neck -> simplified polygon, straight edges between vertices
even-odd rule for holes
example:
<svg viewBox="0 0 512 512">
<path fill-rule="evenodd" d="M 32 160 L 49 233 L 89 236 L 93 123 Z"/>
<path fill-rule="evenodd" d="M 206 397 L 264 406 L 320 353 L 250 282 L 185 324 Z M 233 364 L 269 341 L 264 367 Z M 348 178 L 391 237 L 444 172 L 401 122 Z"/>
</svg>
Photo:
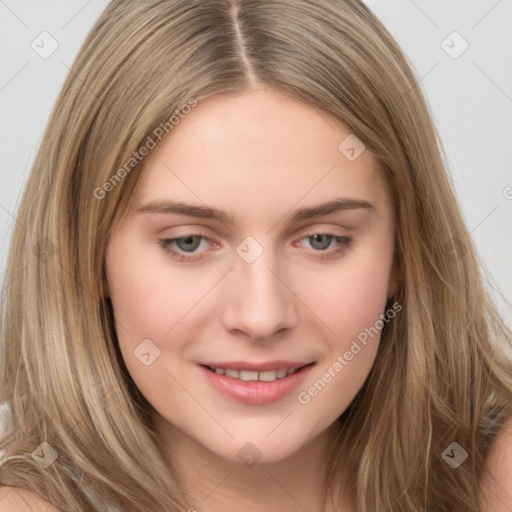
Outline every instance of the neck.
<svg viewBox="0 0 512 512">
<path fill-rule="evenodd" d="M 241 463 L 223 458 L 207 449 L 158 416 L 156 422 L 157 431 L 167 439 L 166 453 L 173 465 L 177 470 L 190 512 L 240 512 L 258 512 L 262 510 L 313 511 L 329 511 L 323 502 L 323 497 L 327 465 L 335 438 L 339 430 L 338 423 L 334 424 L 296 452 L 284 459 L 272 462 L 259 462 L 250 467 Z"/>
</svg>

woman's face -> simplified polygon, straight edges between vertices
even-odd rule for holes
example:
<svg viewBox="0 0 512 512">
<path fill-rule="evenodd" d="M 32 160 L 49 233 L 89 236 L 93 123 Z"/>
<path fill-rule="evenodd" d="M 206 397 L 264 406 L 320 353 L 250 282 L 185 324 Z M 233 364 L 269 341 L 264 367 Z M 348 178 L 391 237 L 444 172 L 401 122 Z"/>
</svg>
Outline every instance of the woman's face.
<svg viewBox="0 0 512 512">
<path fill-rule="evenodd" d="M 146 158 L 132 211 L 112 235 L 106 254 L 107 273 L 121 353 L 135 383 L 157 412 L 156 421 L 163 434 L 179 431 L 217 455 L 234 460 L 247 456 L 272 462 L 292 454 L 327 430 L 350 404 L 368 376 L 377 352 L 386 302 L 396 286 L 393 270 L 394 226 L 391 198 L 374 160 L 342 124 L 310 106 L 284 98 L 266 89 L 235 95 L 222 95 L 199 103 Z"/>
</svg>

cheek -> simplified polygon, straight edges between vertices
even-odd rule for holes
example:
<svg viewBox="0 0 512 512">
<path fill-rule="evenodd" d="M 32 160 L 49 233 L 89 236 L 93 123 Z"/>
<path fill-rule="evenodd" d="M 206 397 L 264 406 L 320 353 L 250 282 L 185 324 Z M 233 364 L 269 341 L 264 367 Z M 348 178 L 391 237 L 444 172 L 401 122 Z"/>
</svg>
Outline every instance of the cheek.
<svg viewBox="0 0 512 512">
<path fill-rule="evenodd" d="M 329 342 L 325 354 L 314 375 L 299 391 L 297 401 L 314 424 L 315 431 L 320 430 L 337 419 L 349 406 L 364 384 L 373 366 L 379 348 L 382 326 L 381 316 L 384 312 L 386 300 L 385 279 L 379 291 L 374 276 L 366 274 L 359 276 L 352 274 L 337 291 L 331 290 L 325 298 L 325 304 L 323 320 L 335 332 L 326 338 Z"/>
<path fill-rule="evenodd" d="M 168 256 L 164 253 L 155 255 L 154 247 L 138 249 L 139 244 L 130 242 L 126 239 L 119 238 L 107 249 L 106 262 L 109 287 L 115 318 L 117 335 L 121 352 L 128 370 L 138 387 L 148 400 L 167 403 L 169 398 L 169 388 L 174 386 L 179 389 L 168 371 L 180 373 L 187 368 L 185 354 L 190 341 L 190 335 L 197 331 L 198 315 L 202 310 L 202 301 L 214 287 L 219 278 L 217 274 L 211 272 L 200 275 L 196 272 L 180 270 L 175 266 L 169 264 Z M 148 352 L 150 356 L 141 361 L 141 355 Z M 175 397 L 178 403 L 181 398 L 181 394 Z M 146 367 L 147 358 L 152 362 Z"/>
<path fill-rule="evenodd" d="M 117 239 L 116 244 L 109 247 L 106 256 L 106 263 L 110 294 L 114 310 L 117 335 L 122 356 L 128 371 L 136 385 L 149 402 L 158 410 L 164 410 L 168 404 L 170 393 L 173 397 L 173 405 L 178 408 L 185 397 L 172 375 L 177 367 L 169 369 L 166 353 L 175 352 L 175 360 L 179 362 L 182 349 L 180 331 L 189 311 L 201 296 L 201 288 L 190 277 L 186 279 L 178 272 L 170 272 L 169 265 L 165 265 L 152 254 L 136 249 L 137 244 L 132 244 L 127 251 L 128 244 L 123 239 Z"/>
<path fill-rule="evenodd" d="M 172 329 L 174 325 L 190 311 L 207 288 L 207 284 L 198 279 L 191 279 L 188 273 L 173 271 L 164 257 L 154 256 L 154 252 L 150 255 L 132 249 L 121 256 L 122 246 L 107 252 L 107 264 L 110 292 L 116 320 L 120 326 L 125 328 L 124 333 L 129 332 L 133 342 L 140 342 L 143 338 L 160 339 Z M 119 334 L 124 334 L 121 328 Z"/>
<path fill-rule="evenodd" d="M 314 410 L 319 425 L 336 419 L 350 404 L 364 383 L 373 365 L 379 346 L 382 329 L 385 324 L 382 320 L 387 301 L 389 276 L 392 258 L 392 251 L 378 250 L 378 244 L 373 248 L 359 251 L 327 272 L 309 276 L 308 281 L 310 291 L 307 303 L 330 332 L 326 337 L 327 344 L 324 358 L 312 378 L 302 389 L 298 400 L 312 415 Z"/>
<path fill-rule="evenodd" d="M 384 311 L 388 295 L 389 277 L 392 255 L 380 254 L 380 259 L 376 257 L 378 251 L 368 251 L 366 257 L 362 252 L 350 255 L 347 259 L 332 267 L 321 272 L 313 272 L 309 275 L 303 277 L 300 282 L 301 296 L 315 314 L 330 331 L 332 343 L 340 350 L 366 328 L 374 325 Z"/>
</svg>

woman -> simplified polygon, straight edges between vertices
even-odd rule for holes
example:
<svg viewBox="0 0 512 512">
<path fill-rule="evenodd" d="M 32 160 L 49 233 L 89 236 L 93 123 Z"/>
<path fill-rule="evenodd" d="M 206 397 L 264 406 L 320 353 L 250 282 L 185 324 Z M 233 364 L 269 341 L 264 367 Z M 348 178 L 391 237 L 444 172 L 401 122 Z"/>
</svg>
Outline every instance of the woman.
<svg viewBox="0 0 512 512">
<path fill-rule="evenodd" d="M 402 51 L 372 13 L 359 1 L 230 2 L 115 0 L 107 7 L 86 40 L 59 97 L 25 191 L 13 237 L 4 310 L 0 390 L 12 413 L 12 427 L 4 438 L 0 480 L 9 510 L 28 510 L 31 502 L 61 510 L 198 511 L 230 510 L 415 511 L 507 510 L 512 504 L 507 493 L 511 455 L 503 456 L 512 439 L 512 363 L 502 347 L 512 338 L 483 289 L 474 249 L 446 176 L 427 106 Z"/>
</svg>

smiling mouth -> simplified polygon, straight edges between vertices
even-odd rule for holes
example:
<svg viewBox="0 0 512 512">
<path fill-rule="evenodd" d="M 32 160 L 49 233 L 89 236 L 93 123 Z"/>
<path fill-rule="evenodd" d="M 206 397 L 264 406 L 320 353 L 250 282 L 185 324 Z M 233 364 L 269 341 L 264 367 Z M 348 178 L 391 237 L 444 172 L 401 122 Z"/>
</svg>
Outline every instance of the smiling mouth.
<svg viewBox="0 0 512 512">
<path fill-rule="evenodd" d="M 310 363 L 302 366 L 287 368 L 278 368 L 270 370 L 260 371 L 225 368 L 216 368 L 206 365 L 201 365 L 213 373 L 225 376 L 230 378 L 247 382 L 255 381 L 262 382 L 273 382 L 287 377 L 301 370 L 316 363 Z"/>
<path fill-rule="evenodd" d="M 284 360 L 261 363 L 247 360 L 246 361 L 206 362 L 198 363 L 199 368 L 209 384 L 220 393 L 230 398 L 249 405 L 264 405 L 273 403 L 288 396 L 303 383 L 318 362 L 305 363 L 301 361 L 288 361 Z"/>
</svg>

